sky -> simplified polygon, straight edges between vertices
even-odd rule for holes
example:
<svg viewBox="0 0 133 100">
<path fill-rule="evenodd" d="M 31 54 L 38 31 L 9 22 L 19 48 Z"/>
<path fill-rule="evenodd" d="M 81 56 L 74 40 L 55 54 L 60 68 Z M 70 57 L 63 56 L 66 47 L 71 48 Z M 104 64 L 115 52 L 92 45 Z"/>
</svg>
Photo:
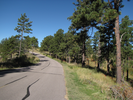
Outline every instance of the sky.
<svg viewBox="0 0 133 100">
<path fill-rule="evenodd" d="M 8 38 L 14 35 L 20 34 L 16 32 L 18 31 L 14 31 L 14 28 L 17 27 L 18 19 L 19 18 L 22 16 L 20 15 L 26 13 L 27 17 L 28 19 L 29 17 L 29 21 L 33 21 L 31 28 L 33 29 L 32 34 L 30 34 L 24 33 L 24 37 L 25 36 L 29 35 L 31 37 L 36 36 L 34 37 L 38 38 L 39 45 L 40 47 L 40 44 L 44 38 L 45 37 L 50 35 L 54 36 L 54 35 L 58 30 L 59 29 L 63 29 L 65 34 L 68 30 L 68 28 L 71 24 L 71 21 L 67 20 L 68 17 L 72 16 L 72 15 L 74 11 L 75 5 L 73 5 L 73 2 L 77 3 L 76 2 L 76 0 L 0 0 L 0 41 L 4 38 Z M 133 0 L 130 0 L 130 2 L 127 2 L 127 0 L 123 0 L 124 8 L 121 9 L 122 14 L 120 16 L 120 20 L 125 17 L 124 16 L 128 15 L 130 20 L 133 20 Z"/>
</svg>

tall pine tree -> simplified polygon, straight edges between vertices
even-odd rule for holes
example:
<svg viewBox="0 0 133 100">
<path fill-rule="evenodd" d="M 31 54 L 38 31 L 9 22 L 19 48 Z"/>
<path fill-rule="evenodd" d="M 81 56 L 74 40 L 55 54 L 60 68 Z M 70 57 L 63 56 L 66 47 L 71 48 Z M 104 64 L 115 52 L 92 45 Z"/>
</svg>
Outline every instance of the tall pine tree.
<svg viewBox="0 0 133 100">
<path fill-rule="evenodd" d="M 21 47 L 23 38 L 23 33 L 33 33 L 31 31 L 33 30 L 29 27 L 33 26 L 31 25 L 32 21 L 29 22 L 29 17 L 28 19 L 25 12 L 22 16 L 22 13 L 20 18 L 18 18 L 18 25 L 19 26 L 15 27 L 14 31 L 15 30 L 22 35 L 21 36 L 21 37 L 19 51 L 19 57 L 21 53 L 21 49 L 22 45 Z"/>
</svg>

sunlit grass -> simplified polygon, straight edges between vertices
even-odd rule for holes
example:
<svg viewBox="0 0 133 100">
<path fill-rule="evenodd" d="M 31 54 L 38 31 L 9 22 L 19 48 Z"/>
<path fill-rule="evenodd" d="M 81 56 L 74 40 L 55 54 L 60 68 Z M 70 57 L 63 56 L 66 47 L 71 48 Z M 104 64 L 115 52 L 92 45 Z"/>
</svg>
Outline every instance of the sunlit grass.
<svg viewBox="0 0 133 100">
<path fill-rule="evenodd" d="M 109 90 L 110 86 L 115 85 L 115 83 L 110 77 L 106 76 L 103 74 L 99 72 L 98 74 L 95 70 L 92 70 L 87 68 L 83 68 L 82 69 L 81 64 L 77 64 L 71 63 L 61 62 L 60 60 L 53 58 L 56 60 L 61 63 L 64 69 L 65 75 L 66 87 L 67 92 L 67 96 L 69 99 L 70 100 L 114 100 L 109 96 L 110 92 Z M 50 57 L 49 55 L 48 57 Z"/>
<path fill-rule="evenodd" d="M 95 72 L 94 70 L 91 70 L 87 68 L 82 68 L 79 64 L 79 66 L 73 64 L 63 63 L 61 64 L 63 65 L 65 72 L 66 84 L 68 92 L 68 98 L 71 100 L 98 100 L 96 99 L 100 100 L 104 100 L 109 99 L 111 100 L 111 97 L 109 95 L 110 86 L 115 85 L 115 83 L 110 77 L 103 75 L 105 74 Z"/>
</svg>

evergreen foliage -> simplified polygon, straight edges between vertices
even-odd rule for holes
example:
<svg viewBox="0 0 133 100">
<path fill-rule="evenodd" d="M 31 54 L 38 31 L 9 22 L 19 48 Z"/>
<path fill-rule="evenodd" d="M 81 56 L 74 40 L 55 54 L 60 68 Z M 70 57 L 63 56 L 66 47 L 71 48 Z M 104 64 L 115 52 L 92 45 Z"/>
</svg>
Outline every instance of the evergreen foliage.
<svg viewBox="0 0 133 100">
<path fill-rule="evenodd" d="M 133 23 L 133 20 L 129 20 L 129 18 L 130 17 L 126 16 L 122 19 L 122 24 L 121 22 L 120 27 L 121 41 L 121 45 L 122 59 L 121 57 L 122 60 L 123 74 L 124 77 L 124 71 L 127 70 L 127 81 L 128 79 L 128 69 L 132 67 L 131 66 L 132 61 L 130 60 L 129 62 L 129 57 L 131 59 L 132 58 L 131 55 L 133 55 L 133 51 L 132 48 L 133 48 L 132 44 L 133 40 L 132 42 L 133 38 L 133 25 L 132 27 Z"/>
<path fill-rule="evenodd" d="M 31 31 L 33 30 L 29 27 L 33 26 L 31 25 L 32 21 L 29 22 L 29 17 L 28 19 L 25 12 L 22 16 L 22 13 L 20 18 L 18 18 L 18 25 L 19 26 L 15 27 L 14 31 L 15 30 L 19 33 L 21 34 L 21 38 L 19 52 L 19 57 L 21 53 L 21 46 L 23 38 L 23 33 L 33 33 Z"/>
<path fill-rule="evenodd" d="M 1 46 L 0 50 L 0 54 L 3 60 L 4 61 L 5 61 L 9 58 L 13 59 L 12 58 L 12 54 L 15 54 L 13 53 L 18 52 L 18 38 L 17 40 L 16 36 L 11 36 L 13 37 L 3 39 L 0 43 L 0 48 Z"/>
<path fill-rule="evenodd" d="M 46 37 L 42 40 L 41 45 L 41 46 L 40 50 L 43 51 L 48 51 L 49 48 L 51 44 L 50 42 L 53 38 L 53 35 L 52 37 L 51 35 Z"/>
</svg>

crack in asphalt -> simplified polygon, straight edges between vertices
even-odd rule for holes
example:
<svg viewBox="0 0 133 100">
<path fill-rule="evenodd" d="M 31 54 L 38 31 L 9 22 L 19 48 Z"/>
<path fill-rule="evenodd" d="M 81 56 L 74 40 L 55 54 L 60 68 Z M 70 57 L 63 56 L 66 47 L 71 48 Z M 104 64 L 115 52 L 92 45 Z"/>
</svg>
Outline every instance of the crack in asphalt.
<svg viewBox="0 0 133 100">
<path fill-rule="evenodd" d="M 21 99 L 24 100 L 30 96 L 30 90 L 29 92 L 30 87 L 38 81 L 39 81 L 39 79 L 37 80 L 27 87 L 27 94 Z"/>
<path fill-rule="evenodd" d="M 42 70 L 49 66 L 50 65 L 50 61 L 48 64 L 48 65 L 41 69 Z"/>
<path fill-rule="evenodd" d="M 27 77 L 27 75 L 25 76 L 20 78 L 13 81 L 6 84 L 4 85 L 8 85 L 15 82 L 20 80 L 26 77 Z"/>
</svg>

